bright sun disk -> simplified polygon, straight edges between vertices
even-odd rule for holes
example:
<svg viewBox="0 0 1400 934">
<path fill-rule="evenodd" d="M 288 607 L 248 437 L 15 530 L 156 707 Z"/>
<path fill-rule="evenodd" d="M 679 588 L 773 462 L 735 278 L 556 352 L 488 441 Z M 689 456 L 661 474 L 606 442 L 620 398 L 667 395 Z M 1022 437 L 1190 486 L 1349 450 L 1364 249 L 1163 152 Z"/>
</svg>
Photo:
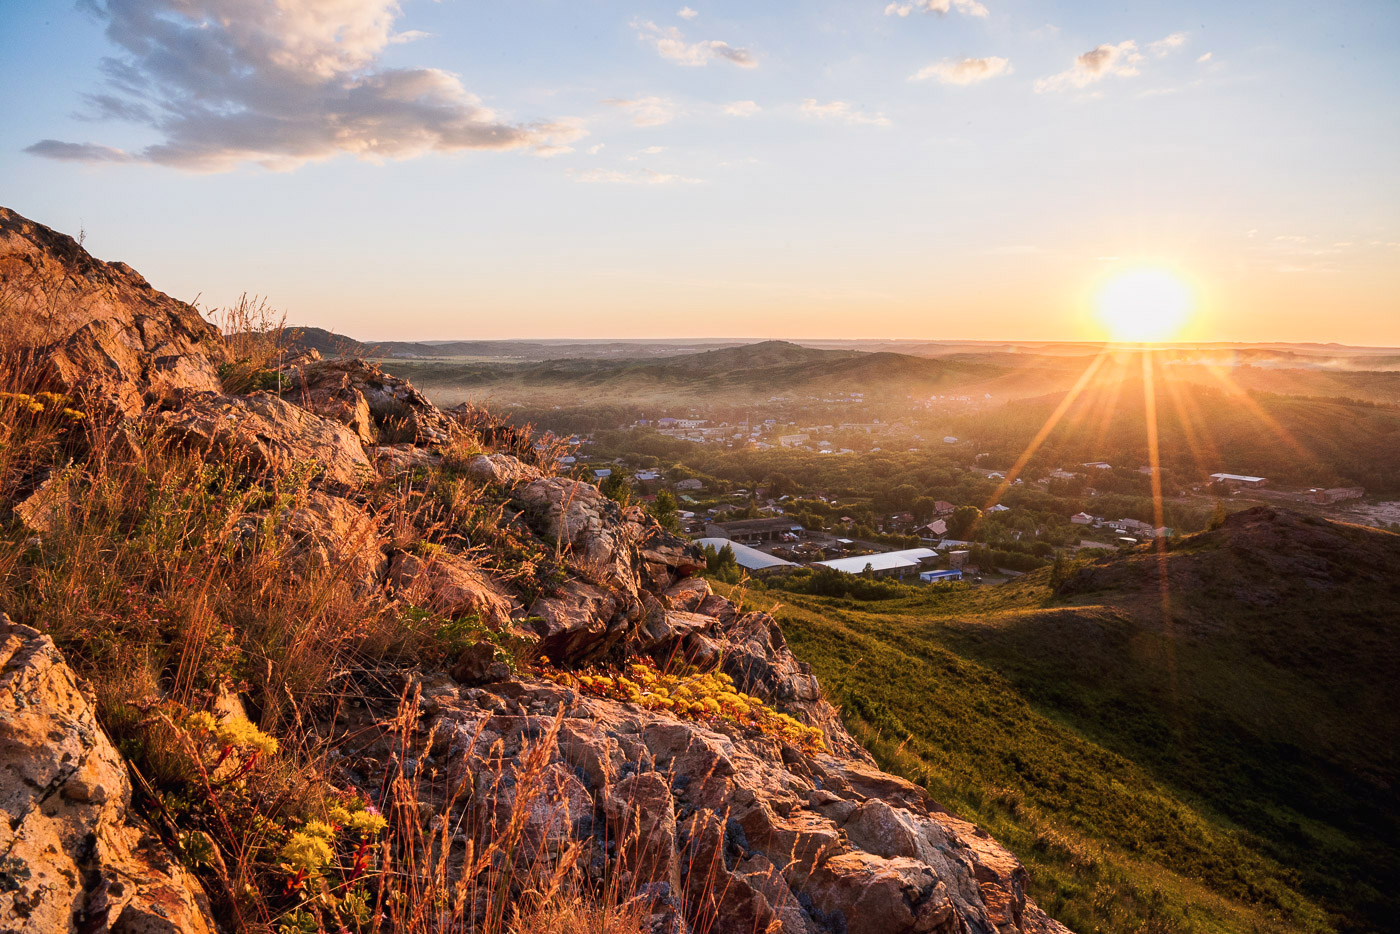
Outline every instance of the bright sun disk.
<svg viewBox="0 0 1400 934">
<path fill-rule="evenodd" d="M 1148 268 L 1127 271 L 1114 276 L 1100 289 L 1097 300 L 1098 316 L 1114 342 L 1145 342 L 1166 340 L 1177 334 L 1185 323 L 1194 303 L 1194 297 L 1190 288 L 1173 274 L 1163 269 Z"/>
</svg>

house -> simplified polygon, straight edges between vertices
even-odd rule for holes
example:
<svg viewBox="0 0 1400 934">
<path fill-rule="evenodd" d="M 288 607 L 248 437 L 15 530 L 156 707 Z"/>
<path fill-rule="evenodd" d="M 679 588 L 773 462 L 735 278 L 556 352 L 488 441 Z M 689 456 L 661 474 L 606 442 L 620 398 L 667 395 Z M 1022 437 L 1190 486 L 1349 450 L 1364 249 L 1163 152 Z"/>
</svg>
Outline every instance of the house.
<svg viewBox="0 0 1400 934">
<path fill-rule="evenodd" d="M 657 420 L 658 427 L 663 428 L 673 428 L 677 426 L 679 422 L 678 419 L 671 417 L 665 417 Z"/>
<path fill-rule="evenodd" d="M 1233 488 L 1262 488 L 1268 483 L 1267 479 L 1262 477 L 1224 473 L 1215 473 L 1209 476 L 1212 481 L 1223 483 Z"/>
<path fill-rule="evenodd" d="M 676 490 L 691 491 L 700 491 L 704 489 L 704 483 L 698 479 L 692 478 L 679 481 L 673 485 Z"/>
<path fill-rule="evenodd" d="M 937 519 L 915 530 L 922 540 L 932 541 L 936 541 L 940 540 L 946 536 L 948 531 L 946 521 L 942 519 Z"/>
<path fill-rule="evenodd" d="M 722 538 L 739 542 L 754 543 L 769 541 L 781 541 L 786 535 L 800 534 L 803 530 L 801 525 L 790 519 L 774 517 L 770 518 L 750 519 L 707 523 L 706 536 L 716 538 Z"/>
<path fill-rule="evenodd" d="M 1095 517 L 1084 511 L 1074 515 L 1070 519 L 1071 523 L 1079 525 L 1092 525 L 1097 521 Z"/>
<path fill-rule="evenodd" d="M 640 482 L 653 482 L 661 479 L 661 474 L 654 470 L 644 470 L 635 474 L 635 479 Z"/>
<path fill-rule="evenodd" d="M 920 573 L 919 577 L 922 582 L 929 583 L 937 583 L 961 581 L 963 578 L 963 571 L 958 568 L 950 569 L 926 571 Z"/>
<path fill-rule="evenodd" d="M 736 562 L 740 567 L 754 574 L 780 573 L 793 570 L 798 567 L 795 563 L 770 555 L 748 546 L 722 537 L 706 537 L 694 540 L 701 547 L 712 546 L 718 551 L 727 546 L 731 548 L 735 556 Z"/>
<path fill-rule="evenodd" d="M 1002 504 L 997 504 L 987 509 L 988 513 L 997 513 L 1010 511 L 1010 508 Z"/>
<path fill-rule="evenodd" d="M 956 508 L 952 503 L 941 500 L 936 500 L 934 507 L 934 517 L 944 518 L 952 515 Z"/>
<path fill-rule="evenodd" d="M 966 550 L 955 550 L 948 553 L 949 564 L 953 568 L 962 568 L 966 567 L 970 552 Z"/>
<path fill-rule="evenodd" d="M 945 436 L 942 441 L 946 444 L 957 444 L 959 439 L 953 436 Z"/>
<path fill-rule="evenodd" d="M 593 476 L 599 480 L 612 476 L 612 470 L 608 468 L 599 468 L 593 470 Z"/>
<path fill-rule="evenodd" d="M 1363 498 L 1365 494 L 1364 488 L 1358 487 L 1350 487 L 1348 488 L 1316 489 L 1309 490 L 1302 498 L 1308 501 L 1321 504 L 1329 504 Z"/>
<path fill-rule="evenodd" d="M 781 447 L 794 447 L 798 445 L 806 443 L 810 440 L 810 435 L 803 433 L 794 434 L 779 436 L 777 440 Z"/>
<path fill-rule="evenodd" d="M 814 562 L 813 567 L 826 567 L 844 573 L 855 575 L 864 574 L 868 569 L 875 577 L 898 577 L 922 567 L 938 559 L 937 552 L 927 548 L 919 548 Z"/>
</svg>

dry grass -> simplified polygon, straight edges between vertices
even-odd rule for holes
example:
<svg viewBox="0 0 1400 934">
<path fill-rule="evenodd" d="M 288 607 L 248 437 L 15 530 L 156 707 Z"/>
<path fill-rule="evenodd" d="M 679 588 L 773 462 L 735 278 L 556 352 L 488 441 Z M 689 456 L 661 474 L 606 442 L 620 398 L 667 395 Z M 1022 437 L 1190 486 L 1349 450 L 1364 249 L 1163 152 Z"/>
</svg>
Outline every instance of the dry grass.
<svg viewBox="0 0 1400 934">
<path fill-rule="evenodd" d="M 511 934 L 566 930 L 627 934 L 644 930 L 649 904 L 620 897 L 616 882 L 590 875 L 587 841 L 545 846 L 533 821 L 553 807 L 547 765 L 556 746 L 552 731 L 509 760 L 488 753 L 461 764 L 451 787 L 389 768 L 382 786 L 353 793 L 335 784 L 335 748 L 360 738 L 335 732 L 338 712 L 374 700 L 421 663 L 443 662 L 462 637 L 462 622 L 425 616 L 380 590 L 359 588 L 353 561 L 363 541 L 327 541 L 322 562 L 286 532 L 286 518 L 311 495 L 305 472 L 265 472 L 182 448 L 155 433 L 107 415 L 95 400 L 44 397 L 50 378 L 31 358 L 0 352 L 0 516 L 13 516 L 0 526 L 0 604 L 12 618 L 49 633 L 92 687 L 103 723 L 131 764 L 141 807 L 168 843 L 203 879 L 223 924 L 239 932 L 301 931 L 472 932 Z M 444 542 L 455 550 L 486 552 L 523 582 L 538 580 L 550 552 L 505 516 L 505 506 L 451 468 L 414 480 L 372 482 L 360 496 L 378 516 L 391 517 L 397 542 Z M 307 873 L 288 867 L 286 847 L 316 819 L 332 824 L 338 808 L 381 810 L 387 826 L 361 840 L 343 826 L 331 831 L 329 860 Z M 281 744 L 275 755 L 186 727 L 190 712 L 211 710 L 226 697 L 241 697 L 251 721 Z M 412 760 L 416 697 L 403 696 L 394 733 L 405 746 L 387 753 L 389 763 Z M 264 330 L 233 349 L 249 373 L 275 365 Z M 549 458 L 517 435 L 502 430 L 500 440 Z M 20 519 L 37 492 L 48 508 Z M 247 324 L 252 306 L 243 302 L 230 320 Z M 350 534 L 378 536 L 382 520 Z M 463 453 L 480 442 L 463 430 Z"/>
</svg>

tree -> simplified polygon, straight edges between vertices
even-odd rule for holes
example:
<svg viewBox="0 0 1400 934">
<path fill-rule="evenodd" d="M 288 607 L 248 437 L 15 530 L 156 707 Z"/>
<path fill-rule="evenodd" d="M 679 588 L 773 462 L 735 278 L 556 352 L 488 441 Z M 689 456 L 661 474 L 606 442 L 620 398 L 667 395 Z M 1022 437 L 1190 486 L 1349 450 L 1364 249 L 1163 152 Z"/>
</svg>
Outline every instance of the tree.
<svg viewBox="0 0 1400 934">
<path fill-rule="evenodd" d="M 630 494 L 630 487 L 619 471 L 615 470 L 611 474 L 603 479 L 599 486 L 600 493 L 615 501 L 625 504 Z"/>
<path fill-rule="evenodd" d="M 662 490 L 657 494 L 655 502 L 651 505 L 649 510 L 651 514 L 663 528 L 674 532 L 679 530 L 678 506 L 674 495 L 668 490 Z"/>
<path fill-rule="evenodd" d="M 956 508 L 948 521 L 949 534 L 955 538 L 963 538 L 971 532 L 973 527 L 982 517 L 982 511 L 975 506 L 965 505 Z"/>
</svg>

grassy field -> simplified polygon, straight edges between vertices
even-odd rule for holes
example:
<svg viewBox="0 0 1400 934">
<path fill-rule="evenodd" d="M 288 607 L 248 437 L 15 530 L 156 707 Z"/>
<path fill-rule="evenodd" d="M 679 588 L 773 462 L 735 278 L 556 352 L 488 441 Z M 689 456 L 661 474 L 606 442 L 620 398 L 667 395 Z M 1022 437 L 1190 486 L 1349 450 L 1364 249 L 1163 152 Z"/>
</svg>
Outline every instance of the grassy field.
<svg viewBox="0 0 1400 934">
<path fill-rule="evenodd" d="M 898 600 L 870 602 L 813 597 L 749 588 L 748 603 L 765 609 L 775 604 L 793 649 L 813 666 L 853 730 L 886 767 L 922 784 L 945 806 L 985 827 L 1028 864 L 1032 894 L 1051 914 L 1080 932 L 1383 931 L 1396 914 L 1397 828 L 1394 803 L 1396 716 L 1390 706 L 1396 668 L 1393 571 L 1400 549 L 1397 535 L 1325 524 L 1314 542 L 1291 525 L 1311 521 L 1291 517 L 1256 527 L 1227 529 L 1187 539 L 1169 554 L 1170 580 L 1182 585 L 1170 625 L 1164 625 L 1148 555 L 1109 560 L 1081 571 L 1056 591 L 1046 570 L 995 589 L 944 589 Z M 1232 564 L 1268 542 L 1268 533 L 1284 534 L 1299 545 L 1290 559 L 1305 565 L 1327 549 L 1354 572 L 1344 589 L 1299 601 L 1308 579 L 1237 573 Z M 1222 597 L 1214 588 L 1229 579 L 1237 591 Z"/>
</svg>

